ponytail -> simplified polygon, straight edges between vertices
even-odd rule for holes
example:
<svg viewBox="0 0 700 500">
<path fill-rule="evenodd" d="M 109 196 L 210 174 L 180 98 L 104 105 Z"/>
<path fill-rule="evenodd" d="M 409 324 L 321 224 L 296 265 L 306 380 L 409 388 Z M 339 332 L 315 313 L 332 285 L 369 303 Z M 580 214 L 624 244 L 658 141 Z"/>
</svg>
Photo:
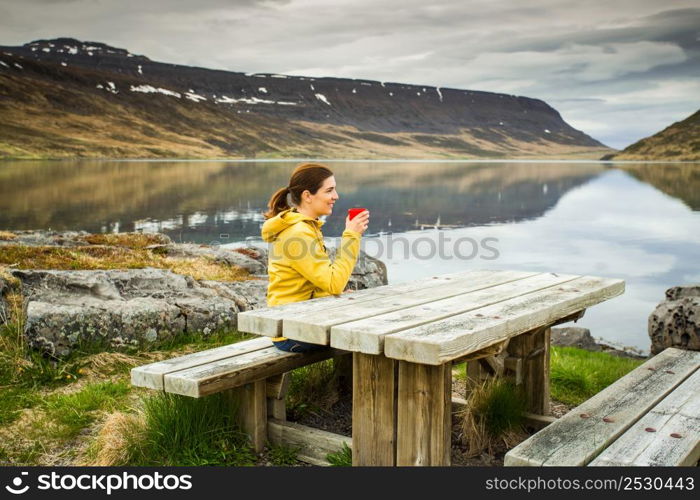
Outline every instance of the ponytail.
<svg viewBox="0 0 700 500">
<path fill-rule="evenodd" d="M 264 214 L 265 219 L 269 219 L 275 216 L 279 213 L 290 208 L 287 198 L 290 191 L 289 187 L 287 186 L 276 191 L 272 196 L 268 204 L 269 211 Z"/>
</svg>

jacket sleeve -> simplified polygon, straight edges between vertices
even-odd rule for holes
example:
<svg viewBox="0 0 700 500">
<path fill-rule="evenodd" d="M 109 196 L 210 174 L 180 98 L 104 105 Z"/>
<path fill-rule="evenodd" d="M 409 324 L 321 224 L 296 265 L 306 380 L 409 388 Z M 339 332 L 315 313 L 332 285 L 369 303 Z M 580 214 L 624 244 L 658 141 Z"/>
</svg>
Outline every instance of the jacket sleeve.
<svg viewBox="0 0 700 500">
<path fill-rule="evenodd" d="M 343 232 L 340 244 L 337 250 L 335 261 L 331 262 L 325 250 L 310 227 L 286 242 L 287 250 L 286 254 L 290 257 L 292 267 L 317 288 L 337 296 L 342 293 L 346 286 L 353 270 L 359 254 L 361 234 L 347 229 Z"/>
</svg>

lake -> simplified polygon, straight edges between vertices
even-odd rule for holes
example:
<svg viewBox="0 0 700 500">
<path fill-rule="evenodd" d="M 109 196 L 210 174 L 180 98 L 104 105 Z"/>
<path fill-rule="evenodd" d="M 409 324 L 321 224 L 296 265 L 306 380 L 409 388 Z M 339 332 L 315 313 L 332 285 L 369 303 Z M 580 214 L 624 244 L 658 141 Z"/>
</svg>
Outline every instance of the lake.
<svg viewBox="0 0 700 500">
<path fill-rule="evenodd" d="M 577 324 L 591 329 L 593 335 L 615 345 L 633 347 L 648 353 L 647 319 L 669 286 L 700 282 L 700 164 L 676 163 L 528 162 L 478 162 L 336 161 L 327 163 L 335 173 L 340 199 L 323 229 L 326 237 L 336 237 L 343 231 L 346 208 L 363 205 L 371 210 L 371 223 L 362 248 L 386 263 L 391 284 L 443 273 L 480 268 L 530 270 L 615 277 L 626 280 L 626 294 L 591 308 Z M 169 235 L 175 242 L 194 242 L 235 246 L 247 240 L 257 244 L 264 207 L 273 191 L 286 184 L 295 161 L 8 161 L 0 163 L 0 229 L 86 230 L 92 232 L 158 231 Z"/>
</svg>

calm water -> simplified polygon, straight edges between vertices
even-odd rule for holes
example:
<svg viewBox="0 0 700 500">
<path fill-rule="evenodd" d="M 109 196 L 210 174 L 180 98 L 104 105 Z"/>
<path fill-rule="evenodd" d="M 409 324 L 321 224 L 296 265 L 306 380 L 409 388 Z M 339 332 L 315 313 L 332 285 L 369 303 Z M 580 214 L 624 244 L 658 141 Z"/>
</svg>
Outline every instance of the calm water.
<svg viewBox="0 0 700 500">
<path fill-rule="evenodd" d="M 662 298 L 666 287 L 700 281 L 700 164 L 627 164 L 523 162 L 332 162 L 341 199 L 324 227 L 324 235 L 335 238 L 342 232 L 346 208 L 365 205 L 373 212 L 368 237 L 363 240 L 365 251 L 386 261 L 391 284 L 447 272 L 479 268 L 547 271 L 615 277 L 627 280 L 626 294 L 589 309 L 579 325 L 591 328 L 593 335 L 617 344 L 648 350 L 647 317 Z M 286 184 L 295 162 L 132 162 L 0 162 L 0 229 L 86 230 L 93 232 L 158 231 L 168 234 L 174 241 L 231 244 L 257 239 L 266 202 L 273 191 Z"/>
</svg>

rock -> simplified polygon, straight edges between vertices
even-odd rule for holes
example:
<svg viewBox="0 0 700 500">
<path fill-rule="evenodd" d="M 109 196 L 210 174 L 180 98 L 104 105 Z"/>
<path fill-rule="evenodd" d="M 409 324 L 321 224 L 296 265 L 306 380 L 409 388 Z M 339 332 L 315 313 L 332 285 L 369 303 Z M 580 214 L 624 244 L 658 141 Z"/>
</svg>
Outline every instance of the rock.
<svg viewBox="0 0 700 500">
<path fill-rule="evenodd" d="M 651 354 L 656 354 L 669 347 L 675 347 L 683 349 L 700 351 L 700 285 L 672 287 L 666 291 L 667 300 L 659 304 L 650 316 L 648 322 L 648 331 L 651 341 Z"/>
<path fill-rule="evenodd" d="M 700 285 L 695 285 L 693 286 L 677 286 L 670 288 L 665 292 L 666 300 L 672 301 L 688 297 L 700 297 Z"/>
<path fill-rule="evenodd" d="M 551 344 L 559 346 L 575 347 L 591 351 L 601 351 L 602 347 L 594 340 L 588 328 L 576 327 L 564 327 L 560 328 L 551 328 Z"/>
<path fill-rule="evenodd" d="M 246 247 L 234 249 L 222 248 L 218 246 L 214 246 L 194 244 L 171 244 L 160 247 L 161 251 L 171 257 L 207 257 L 217 262 L 240 267 L 255 275 L 266 274 L 267 270 L 267 254 L 266 250 L 260 248 Z"/>
<path fill-rule="evenodd" d="M 1 274 L 0 277 L 0 325 L 5 324 L 9 318 L 9 308 L 7 303 L 5 299 L 5 294 L 9 291 L 9 286 Z"/>
<path fill-rule="evenodd" d="M 364 251 L 360 251 L 357 262 L 349 280 L 347 287 L 352 290 L 358 290 L 376 287 L 388 284 L 387 270 L 385 265 L 382 261 L 367 255 Z M 329 248 L 328 253 L 331 260 L 335 258 L 336 252 L 336 248 Z"/>
<path fill-rule="evenodd" d="M 9 240 L 0 240 L 0 246 L 5 245 L 49 246 L 84 246 L 89 245 L 87 242 L 79 240 L 80 237 L 88 236 L 90 233 L 83 231 L 68 231 L 62 232 L 42 230 L 12 230 L 11 232 L 17 237 Z"/>
<path fill-rule="evenodd" d="M 5 245 L 49 246 L 64 246 L 66 247 L 87 246 L 91 245 L 84 238 L 93 234 L 85 231 L 63 231 L 63 232 L 47 230 L 12 230 L 11 233 L 15 235 L 15 238 L 6 240 L 0 240 L 0 246 Z M 167 235 L 160 233 L 147 233 L 152 240 L 164 245 L 173 243 Z M 125 235 L 132 234 L 145 234 L 143 233 L 120 233 Z"/>
<path fill-rule="evenodd" d="M 232 249 L 194 244 L 174 244 L 166 235 L 154 235 L 156 243 L 148 247 L 154 252 L 174 257 L 207 257 L 218 262 L 241 267 L 258 278 L 233 282 L 198 280 L 166 270 L 152 268 L 121 270 L 9 270 L 5 280 L 0 275 L 0 307 L 5 307 L 3 296 L 9 289 L 8 280 L 19 280 L 26 305 L 25 335 L 29 345 L 56 357 L 65 357 L 78 348 L 87 347 L 91 350 L 147 345 L 185 333 L 198 331 L 207 334 L 216 330 L 237 327 L 237 312 L 266 307 L 268 254 L 265 248 L 251 246 Z M 362 289 L 388 284 L 385 264 L 361 252 L 348 286 L 352 289 Z M 84 246 L 87 232 L 13 231 L 17 236 L 11 243 L 29 245 Z M 335 257 L 335 249 L 330 249 L 331 258 Z"/>
<path fill-rule="evenodd" d="M 173 337 L 184 332 L 201 331 L 207 333 L 218 329 L 236 327 L 236 314 L 257 304 L 260 299 L 248 298 L 244 293 L 265 288 L 267 283 L 240 282 L 231 285 L 215 281 L 216 286 L 209 286 L 190 277 L 176 274 L 166 270 L 148 268 L 133 270 L 64 271 L 16 270 L 11 273 L 22 281 L 24 293 L 28 302 L 25 334 L 31 346 L 58 357 L 68 355 L 75 348 L 88 344 L 107 347 L 136 346 Z"/>
</svg>

